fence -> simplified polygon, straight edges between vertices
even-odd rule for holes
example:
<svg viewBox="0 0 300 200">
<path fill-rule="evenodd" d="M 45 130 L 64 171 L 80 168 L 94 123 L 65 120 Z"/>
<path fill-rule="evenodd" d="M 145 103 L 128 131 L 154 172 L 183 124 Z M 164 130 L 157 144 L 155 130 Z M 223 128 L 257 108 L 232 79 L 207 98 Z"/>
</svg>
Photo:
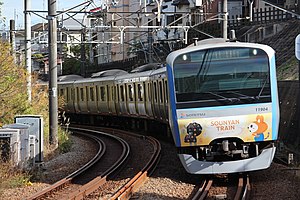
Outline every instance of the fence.
<svg viewBox="0 0 300 200">
<path fill-rule="evenodd" d="M 295 18 L 297 18 L 296 14 L 292 14 L 279 9 L 274 7 L 268 7 L 270 8 L 258 9 L 253 9 L 253 18 L 251 23 L 248 17 L 246 18 L 240 15 L 231 16 L 228 21 L 229 28 L 230 27 L 238 27 L 248 25 L 264 24 L 272 22 L 283 21 L 289 20 Z"/>
</svg>

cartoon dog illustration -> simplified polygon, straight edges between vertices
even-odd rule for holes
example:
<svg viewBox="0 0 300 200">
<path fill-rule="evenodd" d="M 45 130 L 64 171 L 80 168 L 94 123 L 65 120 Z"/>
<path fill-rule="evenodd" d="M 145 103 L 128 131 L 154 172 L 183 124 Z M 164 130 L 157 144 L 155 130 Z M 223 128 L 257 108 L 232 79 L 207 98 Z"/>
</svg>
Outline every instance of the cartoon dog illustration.
<svg viewBox="0 0 300 200">
<path fill-rule="evenodd" d="M 195 143 L 197 142 L 197 138 L 196 137 L 200 135 L 202 132 L 202 126 L 199 124 L 195 122 L 191 123 L 186 127 L 186 129 L 187 133 L 184 139 L 184 142 L 187 143 Z"/>
<path fill-rule="evenodd" d="M 248 126 L 248 128 L 250 132 L 254 136 L 254 140 L 257 141 L 263 141 L 269 137 L 269 131 L 266 138 L 264 137 L 264 133 L 268 128 L 268 124 L 264 121 L 264 117 L 262 115 L 258 115 L 256 118 L 256 121 L 255 121 Z"/>
</svg>

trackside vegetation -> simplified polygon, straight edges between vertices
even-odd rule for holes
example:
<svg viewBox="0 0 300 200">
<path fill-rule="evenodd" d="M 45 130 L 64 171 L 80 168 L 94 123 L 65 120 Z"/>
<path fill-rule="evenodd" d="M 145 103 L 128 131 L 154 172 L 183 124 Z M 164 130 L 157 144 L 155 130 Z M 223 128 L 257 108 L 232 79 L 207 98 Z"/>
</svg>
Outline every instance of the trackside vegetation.
<svg viewBox="0 0 300 200">
<path fill-rule="evenodd" d="M 13 123 L 15 115 L 29 114 L 34 115 L 42 115 L 44 120 L 44 150 L 45 160 L 49 159 L 50 155 L 55 155 L 58 153 L 63 153 L 68 151 L 71 146 L 71 142 L 69 139 L 69 134 L 60 128 L 58 132 L 59 145 L 58 149 L 51 149 L 49 145 L 49 129 L 48 93 L 47 86 L 42 86 L 38 84 L 35 78 L 32 79 L 32 101 L 28 102 L 27 86 L 26 77 L 28 75 L 23 63 L 19 65 L 15 63 L 15 60 L 11 53 L 11 47 L 9 43 L 0 41 L 0 128 L 4 125 Z M 12 166 L 12 164 L 8 162 L 4 162 L 1 157 L 1 151 L 0 153 L 0 199 L 3 191 L 8 188 L 30 186 L 32 179 L 37 177 L 33 177 L 34 171 L 21 171 Z M 59 100 L 59 106 L 63 106 L 63 100 Z"/>
</svg>

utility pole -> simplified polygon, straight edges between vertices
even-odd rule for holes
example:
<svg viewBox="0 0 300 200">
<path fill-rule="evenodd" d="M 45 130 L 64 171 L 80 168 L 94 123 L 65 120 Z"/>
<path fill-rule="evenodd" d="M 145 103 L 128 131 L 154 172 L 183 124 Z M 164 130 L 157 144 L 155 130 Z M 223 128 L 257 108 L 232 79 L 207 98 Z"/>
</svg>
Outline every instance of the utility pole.
<svg viewBox="0 0 300 200">
<path fill-rule="evenodd" d="M 10 43 L 12 48 L 11 53 L 13 55 L 14 61 L 16 64 L 15 44 L 15 20 L 10 20 Z"/>
<path fill-rule="evenodd" d="M 31 9 L 31 0 L 24 0 L 24 4 L 25 8 L 24 7 L 25 23 L 25 63 L 27 70 L 28 73 L 27 78 L 27 85 L 28 101 L 31 102 L 31 17 L 29 12 L 27 11 Z"/>
<path fill-rule="evenodd" d="M 229 34 L 227 34 L 228 18 L 228 11 L 227 4 L 227 0 L 223 0 L 223 17 L 224 15 L 223 24 L 223 28 L 222 26 L 223 34 L 223 38 L 227 40 L 227 35 Z"/>
<path fill-rule="evenodd" d="M 57 23 L 56 8 L 56 4 L 57 0 L 48 0 L 48 40 L 49 62 L 49 139 L 50 145 L 51 145 L 55 148 L 59 147 L 58 146 L 58 114 L 57 81 Z"/>
<path fill-rule="evenodd" d="M 85 47 L 86 35 L 85 36 L 86 32 L 85 29 L 82 29 L 81 36 L 81 40 L 82 42 L 80 46 L 80 56 L 81 54 L 80 59 L 81 57 L 80 61 L 81 59 L 80 74 L 83 76 L 87 75 L 86 74 L 86 51 Z"/>
</svg>

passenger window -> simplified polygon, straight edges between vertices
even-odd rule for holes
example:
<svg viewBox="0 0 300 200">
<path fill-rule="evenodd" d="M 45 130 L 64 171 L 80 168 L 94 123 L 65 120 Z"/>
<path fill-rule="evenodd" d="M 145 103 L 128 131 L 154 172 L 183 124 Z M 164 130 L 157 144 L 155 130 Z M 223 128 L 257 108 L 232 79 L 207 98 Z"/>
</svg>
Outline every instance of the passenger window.
<svg viewBox="0 0 300 200">
<path fill-rule="evenodd" d="M 158 83 L 154 82 L 154 101 L 157 102 L 158 102 L 157 89 L 157 84 Z"/>
<path fill-rule="evenodd" d="M 100 87 L 96 86 L 96 101 L 99 101 L 99 88 Z"/>
<path fill-rule="evenodd" d="M 77 101 L 81 100 L 80 99 L 79 88 L 77 87 L 76 89 Z"/>
<path fill-rule="evenodd" d="M 119 100 L 124 101 L 125 97 L 124 99 L 124 87 L 122 84 L 120 87 L 120 95 L 121 99 Z"/>
<path fill-rule="evenodd" d="M 116 91 L 117 99 L 118 103 L 120 100 L 119 88 L 117 84 L 115 91 Z"/>
<path fill-rule="evenodd" d="M 105 101 L 106 96 L 105 95 L 105 87 L 103 86 L 101 87 L 100 88 L 100 92 L 101 96 L 100 94 L 101 98 L 101 101 Z"/>
<path fill-rule="evenodd" d="M 137 85 L 138 89 L 138 99 L 139 101 L 143 101 L 143 86 L 140 84 Z"/>
<path fill-rule="evenodd" d="M 93 89 L 95 88 L 91 87 L 90 88 L 90 100 L 93 101 L 94 101 L 94 90 Z"/>
<path fill-rule="evenodd" d="M 160 98 L 159 96 L 160 100 L 160 103 L 164 102 L 163 101 L 163 92 L 162 81 L 159 81 L 159 90 Z"/>
<path fill-rule="evenodd" d="M 129 100 L 129 101 L 133 101 L 134 90 L 132 85 L 128 85 L 128 89 L 129 97 L 128 96 Z"/>
<path fill-rule="evenodd" d="M 89 94 L 88 88 L 90 87 L 86 86 L 85 89 L 85 93 L 86 101 L 90 101 L 89 97 L 88 94 L 89 96 L 88 92 Z"/>
<path fill-rule="evenodd" d="M 152 95 L 152 87 L 151 89 L 152 86 L 149 82 L 148 85 L 148 101 L 152 102 L 151 101 Z"/>
<path fill-rule="evenodd" d="M 165 80 L 164 84 L 165 82 L 165 100 L 167 104 L 168 102 L 168 84 L 166 80 Z"/>
<path fill-rule="evenodd" d="M 111 100 L 109 99 L 110 97 L 110 93 L 109 86 L 106 86 L 107 96 L 107 101 Z"/>
<path fill-rule="evenodd" d="M 69 89 L 71 88 L 66 88 L 66 93 L 67 91 L 66 98 L 67 103 L 68 102 L 70 98 L 69 95 Z"/>
<path fill-rule="evenodd" d="M 84 89 L 82 88 L 80 88 L 80 100 L 83 101 L 84 101 Z"/>
<path fill-rule="evenodd" d="M 71 100 L 74 100 L 75 102 L 75 89 L 73 88 L 71 88 Z"/>
<path fill-rule="evenodd" d="M 60 91 L 59 95 L 62 96 L 64 95 L 64 89 L 60 89 Z"/>
<path fill-rule="evenodd" d="M 112 99 L 110 100 L 115 101 L 115 87 L 111 86 L 111 90 L 112 94 L 111 93 Z"/>
</svg>

